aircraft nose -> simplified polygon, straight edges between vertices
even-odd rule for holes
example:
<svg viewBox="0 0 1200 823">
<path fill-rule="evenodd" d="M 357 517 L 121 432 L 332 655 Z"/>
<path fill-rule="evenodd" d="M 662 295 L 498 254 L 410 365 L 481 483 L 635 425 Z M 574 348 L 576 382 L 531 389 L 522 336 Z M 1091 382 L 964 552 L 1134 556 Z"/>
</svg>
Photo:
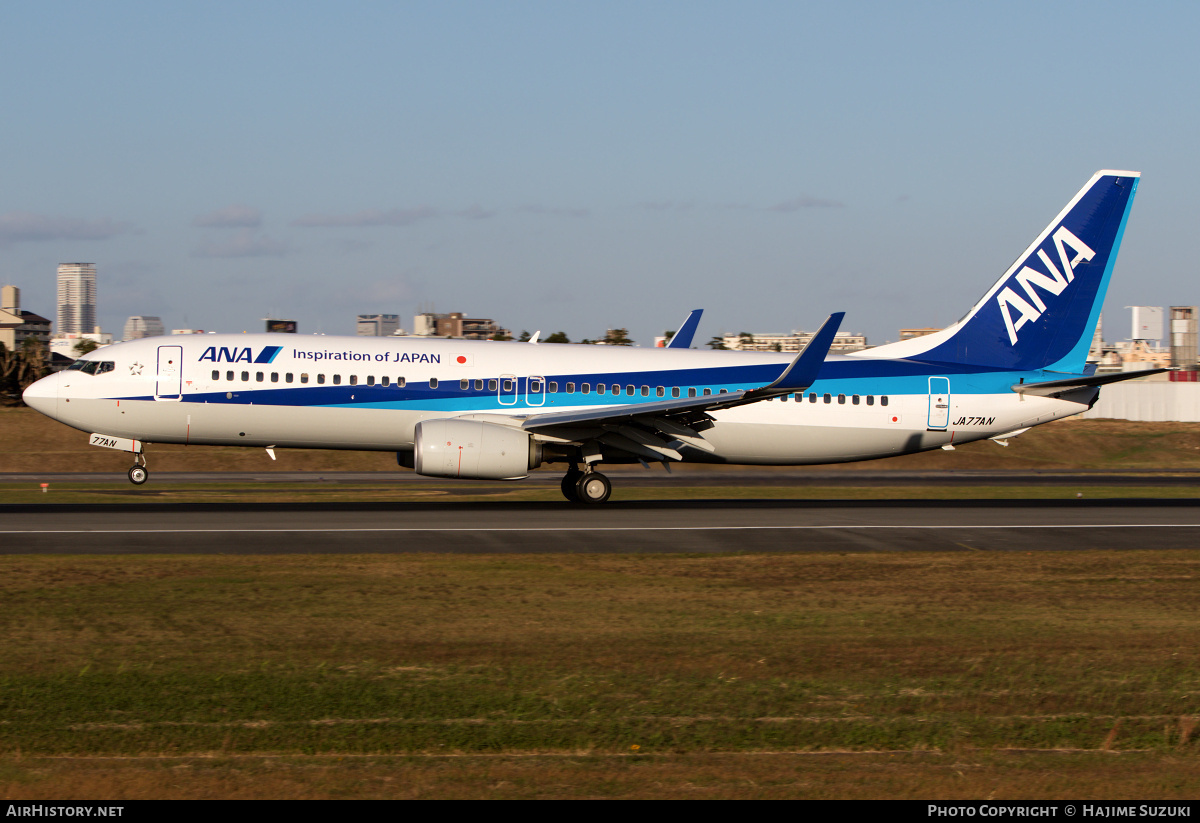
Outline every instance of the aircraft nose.
<svg viewBox="0 0 1200 823">
<path fill-rule="evenodd" d="M 57 413 L 59 378 L 59 374 L 52 374 L 38 380 L 26 388 L 22 395 L 25 403 L 41 413 L 55 419 Z"/>
</svg>

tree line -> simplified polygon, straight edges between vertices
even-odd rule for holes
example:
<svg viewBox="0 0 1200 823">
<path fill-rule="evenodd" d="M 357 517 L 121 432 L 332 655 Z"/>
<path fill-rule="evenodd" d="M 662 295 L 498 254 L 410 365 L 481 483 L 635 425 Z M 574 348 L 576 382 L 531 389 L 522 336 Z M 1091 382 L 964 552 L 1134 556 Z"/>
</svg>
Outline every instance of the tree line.
<svg viewBox="0 0 1200 823">
<path fill-rule="evenodd" d="M 11 350 L 0 341 L 0 402 L 10 406 L 20 403 L 20 397 L 25 388 L 48 373 L 46 351 L 46 347 L 42 342 L 32 338 L 27 338 L 15 349 Z"/>
</svg>

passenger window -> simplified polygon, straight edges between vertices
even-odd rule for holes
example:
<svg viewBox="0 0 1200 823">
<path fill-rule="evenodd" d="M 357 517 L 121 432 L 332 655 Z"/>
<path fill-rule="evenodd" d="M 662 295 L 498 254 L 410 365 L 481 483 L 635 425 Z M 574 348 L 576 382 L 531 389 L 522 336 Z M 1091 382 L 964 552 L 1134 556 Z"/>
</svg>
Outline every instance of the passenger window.
<svg viewBox="0 0 1200 823">
<path fill-rule="evenodd" d="M 606 393 L 606 384 L 601 383 L 597 385 L 596 390 L 598 394 L 602 395 Z"/>
<path fill-rule="evenodd" d="M 659 397 L 665 397 L 665 391 L 664 387 L 660 386 L 656 390 L 656 395 Z"/>
<path fill-rule="evenodd" d="M 541 380 L 531 379 L 528 385 L 528 391 L 532 393 L 541 393 L 542 389 L 542 385 Z"/>
<path fill-rule="evenodd" d="M 301 373 L 300 380 L 301 384 L 307 384 L 309 381 L 309 375 L 306 373 Z"/>
<path fill-rule="evenodd" d="M 326 380 L 326 376 L 322 373 L 317 374 L 317 384 L 325 384 Z"/>
<path fill-rule="evenodd" d="M 720 394 L 728 393 L 728 390 L 724 388 L 721 388 L 719 391 Z"/>
<path fill-rule="evenodd" d="M 332 377 L 332 383 L 335 385 L 341 385 L 341 374 L 333 374 Z"/>
<path fill-rule="evenodd" d="M 680 387 L 672 387 L 672 398 L 676 398 L 680 397 Z"/>
<path fill-rule="evenodd" d="M 830 394 L 827 393 L 823 395 L 823 401 L 826 405 L 832 402 L 832 398 Z"/>
<path fill-rule="evenodd" d="M 795 402 L 802 402 L 804 398 L 803 393 L 797 393 L 793 395 Z"/>
<path fill-rule="evenodd" d="M 285 382 L 289 384 L 293 383 L 293 373 L 285 373 Z"/>
<path fill-rule="evenodd" d="M 497 391 L 498 387 L 498 383 L 497 379 L 488 379 L 488 391 Z"/>
<path fill-rule="evenodd" d="M 636 390 L 635 386 L 631 385 L 626 385 L 626 392 L 627 396 L 633 396 Z"/>
<path fill-rule="evenodd" d="M 244 383 L 249 381 L 249 372 L 243 371 L 241 374 L 241 379 Z"/>
<path fill-rule="evenodd" d="M 358 379 L 357 375 L 349 375 L 349 385 L 358 385 Z"/>
<path fill-rule="evenodd" d="M 439 382 L 437 378 L 431 378 L 429 381 L 429 386 L 432 390 L 438 388 Z"/>
<path fill-rule="evenodd" d="M 263 382 L 264 380 L 264 373 L 262 372 L 257 372 L 256 375 L 256 382 Z"/>
<path fill-rule="evenodd" d="M 381 387 L 390 387 L 390 376 L 382 376 L 381 379 Z"/>
<path fill-rule="evenodd" d="M 649 387 L 644 385 L 641 388 L 641 395 L 644 397 L 649 396 Z"/>
<path fill-rule="evenodd" d="M 688 398 L 697 397 L 697 391 L 695 387 L 688 387 Z"/>
<path fill-rule="evenodd" d="M 703 390 L 703 394 L 704 396 L 708 396 L 712 394 L 712 392 L 711 388 L 704 388 Z"/>
<path fill-rule="evenodd" d="M 367 378 L 367 385 L 370 386 L 374 386 L 376 381 L 375 382 L 375 377 L 371 375 L 370 374 Z"/>
<path fill-rule="evenodd" d="M 235 373 L 232 371 L 227 371 L 226 374 L 226 379 L 232 382 L 235 378 Z"/>
<path fill-rule="evenodd" d="M 809 396 L 809 402 L 812 403 L 816 403 L 817 401 L 817 394 L 815 393 L 810 393 Z"/>
<path fill-rule="evenodd" d="M 474 382 L 474 387 L 475 391 L 483 391 L 484 381 L 481 379 L 476 379 Z"/>
<path fill-rule="evenodd" d="M 575 393 L 575 382 L 566 382 L 566 389 L 567 393 Z"/>
<path fill-rule="evenodd" d="M 838 403 L 841 404 L 845 404 L 846 400 L 846 396 L 843 394 L 839 394 L 838 397 Z"/>
<path fill-rule="evenodd" d="M 853 395 L 851 399 L 853 405 L 859 405 L 860 403 L 860 396 L 858 395 Z"/>
<path fill-rule="evenodd" d="M 866 395 L 866 405 L 870 406 L 874 405 L 874 396 L 870 395 Z"/>
<path fill-rule="evenodd" d="M 514 389 L 514 385 L 512 380 L 507 379 L 503 381 L 503 392 L 512 392 Z"/>
<path fill-rule="evenodd" d="M 398 377 L 396 380 L 396 387 L 406 387 L 406 379 L 403 377 Z"/>
<path fill-rule="evenodd" d="M 460 389 L 464 391 L 469 390 L 470 386 L 470 379 L 460 379 Z"/>
<path fill-rule="evenodd" d="M 555 381 L 550 381 L 548 384 L 548 391 L 551 393 L 558 393 L 558 383 Z M 481 383 L 481 381 L 476 381 L 477 383 Z"/>
<path fill-rule="evenodd" d="M 271 373 L 271 382 L 274 383 L 278 383 L 279 381 L 279 373 Z"/>
<path fill-rule="evenodd" d="M 586 395 L 590 393 L 591 389 L 591 383 L 582 383 L 581 386 L 582 393 Z"/>
<path fill-rule="evenodd" d="M 220 372 L 217 370 L 213 370 L 212 373 L 212 380 L 219 380 Z"/>
<path fill-rule="evenodd" d="M 888 404 L 888 397 L 886 396 L 881 396 L 880 399 L 880 405 L 885 406 L 889 405 Z"/>
</svg>

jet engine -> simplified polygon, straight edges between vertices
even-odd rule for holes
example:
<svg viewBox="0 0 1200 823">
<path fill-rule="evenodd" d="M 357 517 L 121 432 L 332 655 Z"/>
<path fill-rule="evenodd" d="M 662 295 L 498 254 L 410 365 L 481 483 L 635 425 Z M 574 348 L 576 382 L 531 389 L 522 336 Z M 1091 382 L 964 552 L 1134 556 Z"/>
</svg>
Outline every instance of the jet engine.
<svg viewBox="0 0 1200 823">
<path fill-rule="evenodd" d="M 449 418 L 421 421 L 415 426 L 413 467 L 418 474 L 429 476 L 500 480 L 524 478 L 542 462 L 542 446 L 523 430 L 507 426 L 473 420 Z"/>
</svg>

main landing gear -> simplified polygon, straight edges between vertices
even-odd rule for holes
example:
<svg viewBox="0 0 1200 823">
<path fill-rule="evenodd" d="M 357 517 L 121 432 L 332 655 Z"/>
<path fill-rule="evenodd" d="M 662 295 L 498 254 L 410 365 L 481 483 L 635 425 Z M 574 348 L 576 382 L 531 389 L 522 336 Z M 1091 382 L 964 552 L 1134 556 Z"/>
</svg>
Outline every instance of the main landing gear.
<svg viewBox="0 0 1200 823">
<path fill-rule="evenodd" d="M 572 466 L 561 481 L 561 489 L 563 494 L 569 501 L 579 503 L 604 503 L 611 494 L 611 483 L 607 477 L 595 471 L 589 470 L 584 472 Z"/>
<path fill-rule="evenodd" d="M 137 462 L 129 469 L 128 474 L 130 482 L 136 485 L 141 485 L 147 482 L 148 478 L 148 471 L 146 467 L 146 461 L 143 453 L 138 453 L 135 458 Z"/>
</svg>

